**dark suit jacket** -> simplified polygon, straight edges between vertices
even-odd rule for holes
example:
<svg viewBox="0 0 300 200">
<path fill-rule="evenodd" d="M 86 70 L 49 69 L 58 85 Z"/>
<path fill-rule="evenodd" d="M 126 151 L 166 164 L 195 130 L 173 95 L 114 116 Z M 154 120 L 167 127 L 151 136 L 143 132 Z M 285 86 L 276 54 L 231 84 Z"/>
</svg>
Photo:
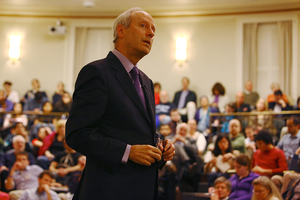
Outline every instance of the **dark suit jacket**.
<svg viewBox="0 0 300 200">
<path fill-rule="evenodd" d="M 155 199 L 155 193 L 157 193 L 157 182 L 158 166 L 157 162 L 148 167 L 136 164 L 130 160 L 126 164 L 122 164 L 121 161 L 127 145 L 142 144 L 149 144 L 154 146 L 155 142 L 155 108 L 153 83 L 144 73 L 140 71 L 141 83 L 144 91 L 147 107 L 146 111 L 126 70 L 116 56 L 111 51 L 105 59 L 95 61 L 85 66 L 79 74 L 75 86 L 75 91 L 73 95 L 73 102 L 66 127 L 66 142 L 72 148 L 87 157 L 86 166 L 74 197 L 74 199 L 86 200 L 101 199 Z"/>
<path fill-rule="evenodd" d="M 186 107 L 187 103 L 191 101 L 195 102 L 196 106 L 197 104 L 197 97 L 195 93 L 195 92 L 189 90 L 189 92 L 186 98 L 185 102 L 184 107 Z M 173 100 L 173 104 L 178 108 L 178 105 L 181 93 L 183 92 L 181 91 L 177 91 L 179 92 L 176 92 Z"/>
</svg>

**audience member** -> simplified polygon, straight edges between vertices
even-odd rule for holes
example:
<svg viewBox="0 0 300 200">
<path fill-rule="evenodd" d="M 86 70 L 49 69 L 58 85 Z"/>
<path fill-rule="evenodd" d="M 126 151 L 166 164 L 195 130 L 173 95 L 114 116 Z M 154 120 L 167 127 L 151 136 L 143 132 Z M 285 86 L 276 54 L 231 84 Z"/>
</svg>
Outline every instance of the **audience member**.
<svg viewBox="0 0 300 200">
<path fill-rule="evenodd" d="M 42 109 L 43 109 L 42 112 L 43 110 L 43 115 L 42 117 L 37 119 L 36 121 L 35 119 L 35 123 L 40 123 L 55 124 L 57 121 L 56 116 L 52 114 L 53 108 L 53 106 L 51 102 L 47 101 L 45 102 L 44 103 Z"/>
<path fill-rule="evenodd" d="M 240 133 L 241 129 L 241 125 L 239 120 L 235 119 L 231 119 L 229 123 L 229 138 L 230 138 L 233 150 L 237 150 L 240 153 L 244 153 L 246 152 L 245 145 L 245 137 Z"/>
<path fill-rule="evenodd" d="M 35 94 L 38 92 L 42 92 L 42 97 L 44 97 L 48 100 L 47 94 L 43 91 L 40 91 L 40 84 L 38 79 L 33 79 L 31 82 L 32 86 L 32 90 L 27 91 L 23 98 L 22 97 L 21 101 L 24 105 L 29 99 L 33 99 L 35 98 Z"/>
<path fill-rule="evenodd" d="M 246 152 L 245 154 L 251 158 L 252 158 L 253 154 L 256 150 L 255 138 L 256 132 L 255 126 L 247 126 L 245 129 L 246 138 L 245 139 L 245 144 Z"/>
<path fill-rule="evenodd" d="M 8 112 L 13 110 L 13 106 L 14 106 L 13 102 L 12 102 L 5 97 L 4 92 L 3 90 L 0 90 L 0 112 Z"/>
<path fill-rule="evenodd" d="M 29 158 L 27 152 L 21 152 L 23 151 L 16 153 L 16 160 L 12 167 L 6 180 L 5 181 L 5 188 L 9 191 L 15 189 L 17 190 L 12 191 L 9 193 L 10 197 L 11 200 L 15 200 L 19 199 L 19 198 L 26 188 L 27 189 L 32 189 L 38 187 L 38 178 L 39 174 L 44 170 L 37 165 L 29 165 L 30 163 Z"/>
<path fill-rule="evenodd" d="M 64 92 L 62 95 L 61 100 L 60 100 L 54 104 L 53 108 L 53 112 L 69 112 L 71 108 L 72 103 L 72 99 L 71 95 L 67 92 Z"/>
<path fill-rule="evenodd" d="M 275 100 L 273 102 L 269 102 L 268 106 L 270 110 L 273 110 L 275 112 L 279 112 L 287 110 L 293 110 L 293 109 L 289 104 L 288 102 L 287 104 L 283 98 L 283 95 L 281 90 L 276 90 L 274 93 Z"/>
<path fill-rule="evenodd" d="M 169 125 L 170 124 L 161 124 L 159 127 L 159 133 L 163 136 L 164 136 L 165 139 L 173 139 L 175 135 L 176 134 L 173 134 L 171 129 Z"/>
<path fill-rule="evenodd" d="M 188 78 L 187 77 L 183 77 L 182 80 L 182 90 L 175 93 L 173 101 L 173 104 L 177 107 L 178 111 L 183 118 L 187 115 L 187 119 L 184 119 L 182 120 L 186 122 L 190 119 L 194 119 L 194 118 L 196 111 L 197 98 L 196 93 L 190 90 L 189 89 L 189 84 L 190 82 Z"/>
<path fill-rule="evenodd" d="M 154 86 L 154 91 L 155 105 L 158 105 L 160 102 L 160 97 L 161 87 L 160 83 L 156 82 L 152 85 Z"/>
<path fill-rule="evenodd" d="M 40 114 L 40 113 L 42 110 L 43 104 L 47 101 L 49 100 L 44 96 L 45 95 L 41 92 L 36 92 L 34 96 L 34 98 L 31 98 L 27 100 L 24 106 L 24 111 L 33 111 L 35 113 Z"/>
<path fill-rule="evenodd" d="M 233 119 L 234 119 L 235 116 L 231 115 L 228 114 L 236 112 L 236 104 L 234 103 L 228 103 L 225 108 L 225 114 L 227 114 L 227 116 L 224 116 L 220 118 L 221 119 L 216 121 L 221 121 L 222 125 L 222 127 L 220 131 L 222 133 L 229 133 L 229 121 Z"/>
<path fill-rule="evenodd" d="M 158 116 L 160 124 L 167 124 L 171 121 L 170 112 L 171 110 L 176 108 L 176 106 L 169 101 L 169 96 L 167 92 L 167 91 L 162 90 L 160 93 L 160 103 L 155 106 L 156 111 L 156 115 Z M 157 125 L 158 127 L 158 124 Z"/>
<path fill-rule="evenodd" d="M 195 118 L 198 124 L 197 126 L 197 130 L 203 133 L 205 137 L 208 137 L 211 132 L 210 127 L 210 113 L 212 113 L 219 112 L 218 108 L 209 106 L 209 101 L 207 96 L 204 96 L 200 97 L 200 107 L 196 112 Z"/>
<path fill-rule="evenodd" d="M 252 172 L 251 171 L 251 162 L 250 158 L 246 155 L 244 154 L 240 154 L 242 155 L 237 156 L 234 162 L 234 167 L 236 172 L 237 173 L 232 176 L 229 179 L 231 183 L 232 187 L 231 193 L 229 197 L 232 199 L 237 200 L 250 200 L 252 195 L 253 188 L 252 183 L 252 181 L 258 177 L 260 176 Z"/>
<path fill-rule="evenodd" d="M 272 94 L 268 95 L 267 100 L 268 103 L 275 102 L 275 91 L 280 90 L 280 86 L 279 83 L 272 83 L 271 86 Z M 286 102 L 284 103 L 288 103 L 289 102 L 287 96 L 284 94 L 282 94 L 282 99 Z"/>
<path fill-rule="evenodd" d="M 22 104 L 20 103 L 15 103 L 13 109 L 13 113 L 10 113 L 5 116 L 4 120 L 3 127 L 6 128 L 12 127 L 15 123 L 19 122 L 23 123 L 24 126 L 27 126 L 28 122 L 28 120 L 27 115 L 23 114 Z"/>
<path fill-rule="evenodd" d="M 170 112 L 171 122 L 170 120 L 169 124 L 170 127 L 173 135 L 174 133 L 175 135 L 176 131 L 177 124 L 181 122 L 181 117 L 177 109 L 171 109 Z"/>
<path fill-rule="evenodd" d="M 237 110 L 237 112 L 250 112 L 251 110 L 250 105 L 245 103 L 244 100 L 245 99 L 244 94 L 243 92 L 237 92 L 236 95 L 236 103 L 235 101 Z"/>
<path fill-rule="evenodd" d="M 231 188 L 232 190 L 231 182 L 227 179 L 224 177 L 218 177 L 214 182 L 214 187 L 209 188 L 209 192 L 211 195 L 210 199 L 213 200 L 235 200 L 231 198 L 230 199 Z"/>
<path fill-rule="evenodd" d="M 52 191 L 50 188 L 51 185 L 53 181 L 54 177 L 51 172 L 47 171 L 43 171 L 38 177 L 38 186 L 37 188 L 27 189 L 23 192 L 19 200 L 60 200 L 60 199 L 56 192 Z"/>
<path fill-rule="evenodd" d="M 217 84 L 216 82 L 212 88 L 212 94 L 213 95 L 209 96 L 209 102 L 211 107 L 218 108 L 221 113 L 223 113 L 225 110 L 225 106 L 229 103 L 229 99 L 228 96 L 225 95 L 225 91 L 226 92 L 224 87 L 221 83 L 217 82 Z"/>
<path fill-rule="evenodd" d="M 253 86 L 252 81 L 248 80 L 248 82 L 247 80 L 245 84 L 244 97 L 244 102 L 245 104 L 249 104 L 251 109 L 251 110 L 255 109 L 256 103 L 257 102 L 259 98 L 259 94 L 257 92 L 253 91 Z"/>
<path fill-rule="evenodd" d="M 40 147 L 38 154 L 39 155 L 37 159 L 38 165 L 39 165 L 44 169 L 48 169 L 50 163 L 54 158 L 57 155 L 61 152 L 65 151 L 63 143 L 65 136 L 65 128 L 66 120 L 60 119 L 62 120 L 58 120 L 56 130 L 45 138 L 43 142 L 43 146 Z"/>
<path fill-rule="evenodd" d="M 189 137 L 186 137 L 189 135 L 190 127 L 185 123 L 181 123 L 177 125 L 176 132 L 177 130 L 175 137 L 173 138 L 173 142 L 175 146 L 175 149 L 176 153 L 172 161 L 175 165 L 177 169 L 177 179 L 183 183 L 192 183 L 193 191 L 197 191 L 197 179 L 200 174 L 201 171 L 203 166 L 203 162 L 199 156 L 198 157 L 198 152 L 195 140 Z M 190 180 L 192 179 L 193 181 Z"/>
<path fill-rule="evenodd" d="M 258 174 L 270 177 L 276 174 L 280 174 L 282 175 L 284 171 L 288 169 L 287 163 L 286 160 L 284 153 L 281 149 L 275 148 L 272 142 L 272 135 L 266 130 L 263 130 L 259 131 L 255 138 L 255 141 L 258 149 L 256 151 L 253 155 L 252 162 L 252 171 Z"/>
<path fill-rule="evenodd" d="M 78 164 L 78 160 L 81 155 L 77 152 L 69 147 L 65 142 L 65 139 L 64 142 L 65 152 L 58 153 L 53 160 L 50 165 L 49 169 L 55 176 L 56 182 L 60 183 L 63 185 L 67 185 L 71 177 L 73 172 L 78 171 L 80 171 L 81 167 L 79 163 Z"/>
<path fill-rule="evenodd" d="M 198 155 L 201 156 L 204 152 L 206 148 L 207 142 L 203 134 L 197 131 L 197 123 L 195 119 L 191 119 L 187 121 L 190 128 L 190 131 L 188 137 L 191 137 L 194 141 L 195 139 L 198 151 Z"/>
<path fill-rule="evenodd" d="M 46 137 L 51 133 L 52 133 L 52 131 L 50 127 L 46 126 L 40 126 L 39 130 L 38 131 L 37 137 L 35 137 L 32 141 L 33 150 L 33 154 L 36 156 L 38 156 L 39 148 L 43 146 L 43 142 Z"/>
<path fill-rule="evenodd" d="M 254 112 L 258 112 L 256 113 L 258 114 L 249 116 L 248 126 L 255 126 L 255 129 L 260 130 L 264 129 L 268 129 L 270 133 L 274 136 L 278 135 L 277 134 L 277 130 L 273 125 L 273 116 L 269 114 L 264 114 L 263 112 L 268 110 L 267 107 L 267 102 L 262 98 L 261 98 L 257 101 L 256 106 L 256 110 L 251 110 Z"/>
<path fill-rule="evenodd" d="M 233 153 L 231 144 L 230 140 L 228 136 L 224 134 L 219 134 L 215 142 L 214 148 L 212 152 L 213 154 L 213 158 L 205 165 L 204 170 L 205 173 L 209 173 L 208 176 L 208 182 L 209 186 L 212 186 L 216 178 L 223 176 L 227 178 L 229 178 L 229 174 L 227 173 L 228 169 L 232 169 L 233 167 L 233 158 L 234 160 L 235 156 Z M 223 166 L 220 168 L 221 164 Z"/>
<path fill-rule="evenodd" d="M 55 103 L 59 101 L 60 100 L 61 100 L 63 93 L 67 91 L 64 90 L 64 86 L 63 82 L 58 82 L 57 85 L 55 92 L 52 97 L 52 104 L 55 105 Z"/>
<path fill-rule="evenodd" d="M 279 192 L 276 187 L 268 177 L 264 176 L 261 176 L 257 178 L 252 182 L 254 190 L 253 189 L 253 194 L 251 200 L 282 200 L 282 198 Z"/>
<path fill-rule="evenodd" d="M 5 81 L 3 84 L 4 90 L 4 94 L 7 99 L 8 100 L 15 104 L 18 103 L 19 103 L 20 100 L 19 95 L 17 91 L 13 91 L 11 88 L 12 86 L 12 82 L 8 81 Z"/>
<path fill-rule="evenodd" d="M 25 149 L 27 152 L 31 152 L 32 151 L 31 149 L 29 137 L 25 127 L 22 122 L 17 122 L 11 129 L 11 130 L 10 134 L 5 137 L 3 151 L 6 152 L 12 149 L 13 149 L 13 138 L 18 135 L 22 136 L 25 140 Z"/>
</svg>

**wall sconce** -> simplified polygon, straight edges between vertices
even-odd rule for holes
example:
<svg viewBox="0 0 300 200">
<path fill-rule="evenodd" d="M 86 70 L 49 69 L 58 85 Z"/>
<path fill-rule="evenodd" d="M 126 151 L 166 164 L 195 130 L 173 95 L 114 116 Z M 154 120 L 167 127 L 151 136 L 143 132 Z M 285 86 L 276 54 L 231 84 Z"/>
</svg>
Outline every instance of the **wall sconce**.
<svg viewBox="0 0 300 200">
<path fill-rule="evenodd" d="M 12 60 L 13 63 L 20 58 L 20 47 L 21 39 L 20 35 L 12 35 L 10 38 L 9 56 L 9 59 Z"/>
<path fill-rule="evenodd" d="M 176 61 L 181 62 L 185 62 L 187 59 L 187 39 L 184 37 L 178 37 L 176 40 L 176 51 L 175 55 Z"/>
</svg>

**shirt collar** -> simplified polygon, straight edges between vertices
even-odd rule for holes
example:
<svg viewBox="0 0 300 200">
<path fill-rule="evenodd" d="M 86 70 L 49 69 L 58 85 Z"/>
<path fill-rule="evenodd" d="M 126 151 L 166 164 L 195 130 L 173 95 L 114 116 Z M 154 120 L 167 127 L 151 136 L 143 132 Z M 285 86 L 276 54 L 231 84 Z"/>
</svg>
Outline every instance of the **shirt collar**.
<svg viewBox="0 0 300 200">
<path fill-rule="evenodd" d="M 300 138 L 300 129 L 297 134 L 293 137 L 291 133 L 290 136 L 292 138 Z"/>
<path fill-rule="evenodd" d="M 134 66 L 128 58 L 127 58 L 121 53 L 117 50 L 115 49 L 113 49 L 112 53 L 118 58 L 124 67 L 127 72 L 127 73 L 131 73 L 130 72 Z M 137 65 L 136 66 L 137 68 Z"/>
</svg>

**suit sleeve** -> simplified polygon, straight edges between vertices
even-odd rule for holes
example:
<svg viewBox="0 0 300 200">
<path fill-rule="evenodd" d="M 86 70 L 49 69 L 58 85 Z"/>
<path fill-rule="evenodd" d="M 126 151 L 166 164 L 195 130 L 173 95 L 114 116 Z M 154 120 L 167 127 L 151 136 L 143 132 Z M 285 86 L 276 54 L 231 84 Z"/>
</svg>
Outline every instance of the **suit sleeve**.
<svg viewBox="0 0 300 200">
<path fill-rule="evenodd" d="M 75 91 L 73 95 L 73 101 L 66 127 L 66 142 L 70 147 L 94 161 L 98 163 L 100 167 L 102 167 L 112 172 L 117 169 L 121 162 L 127 144 L 116 139 L 108 137 L 104 137 L 106 134 L 100 131 L 102 117 L 105 114 L 108 100 L 108 91 L 106 85 L 107 81 L 99 68 L 89 65 L 83 68 L 79 74 L 75 86 Z"/>
</svg>

